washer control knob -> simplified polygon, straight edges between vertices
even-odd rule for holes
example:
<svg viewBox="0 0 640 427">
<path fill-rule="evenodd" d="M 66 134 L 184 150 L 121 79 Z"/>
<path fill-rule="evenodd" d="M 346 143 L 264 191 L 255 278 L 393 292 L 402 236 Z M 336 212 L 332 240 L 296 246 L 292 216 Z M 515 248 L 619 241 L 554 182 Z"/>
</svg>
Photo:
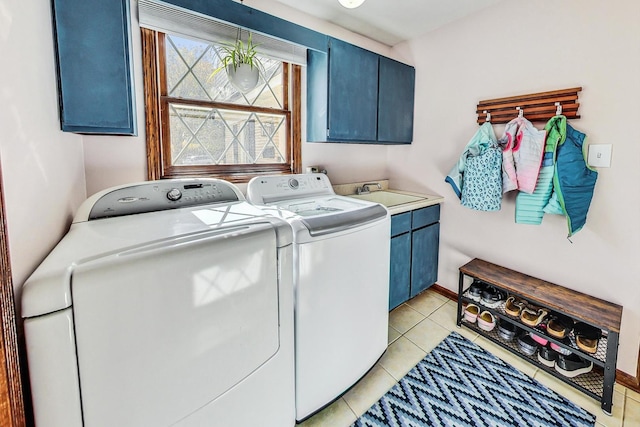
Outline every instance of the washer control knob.
<svg viewBox="0 0 640 427">
<path fill-rule="evenodd" d="M 182 195 L 181 191 L 177 188 L 172 188 L 166 195 L 167 199 L 168 199 L 171 201 L 178 201 L 180 198 L 181 200 Z"/>
<path fill-rule="evenodd" d="M 293 178 L 290 178 L 288 182 L 289 186 L 293 189 L 297 189 L 299 187 L 299 183 L 297 179 Z"/>
</svg>

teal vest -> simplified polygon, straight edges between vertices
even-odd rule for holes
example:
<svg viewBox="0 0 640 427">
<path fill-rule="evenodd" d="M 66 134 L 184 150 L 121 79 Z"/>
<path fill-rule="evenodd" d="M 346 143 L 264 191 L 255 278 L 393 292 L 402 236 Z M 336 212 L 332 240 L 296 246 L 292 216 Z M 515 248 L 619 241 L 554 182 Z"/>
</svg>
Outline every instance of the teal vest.
<svg viewBox="0 0 640 427">
<path fill-rule="evenodd" d="M 584 226 L 594 191 L 598 173 L 587 165 L 583 149 L 586 135 L 574 129 L 567 124 L 565 141 L 557 147 L 556 156 L 556 167 L 553 181 L 555 194 L 561 207 L 567 218 L 569 236 L 573 235 Z"/>
</svg>

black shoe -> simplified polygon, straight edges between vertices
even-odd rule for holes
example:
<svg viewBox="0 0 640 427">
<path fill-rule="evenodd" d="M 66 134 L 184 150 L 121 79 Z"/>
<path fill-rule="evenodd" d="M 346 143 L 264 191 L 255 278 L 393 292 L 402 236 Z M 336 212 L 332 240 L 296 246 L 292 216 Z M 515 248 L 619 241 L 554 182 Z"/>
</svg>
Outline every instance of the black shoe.
<svg viewBox="0 0 640 427">
<path fill-rule="evenodd" d="M 545 345 L 547 346 L 540 347 L 537 357 L 539 362 L 549 367 L 554 367 L 559 356 L 557 352 L 550 348 L 550 345 Z"/>
<path fill-rule="evenodd" d="M 535 354 L 538 347 L 538 345 L 527 333 L 518 337 L 518 345 L 521 351 L 526 355 L 531 356 Z"/>
<path fill-rule="evenodd" d="M 501 321 L 498 326 L 498 335 L 504 340 L 508 342 L 512 341 L 515 337 L 517 333 L 517 329 L 516 325 L 510 322 L 506 321 Z"/>
<path fill-rule="evenodd" d="M 507 294 L 503 291 L 499 290 L 493 286 L 489 286 L 484 290 L 482 291 L 481 304 L 485 306 L 490 308 L 494 308 L 498 306 L 502 302 L 506 300 Z"/>
<path fill-rule="evenodd" d="M 489 285 L 485 283 L 478 280 L 474 280 L 472 284 L 470 286 L 468 290 L 468 298 L 477 302 L 480 302 L 481 297 L 482 293 Z"/>
<path fill-rule="evenodd" d="M 581 374 L 587 373 L 591 371 L 593 367 L 593 363 L 586 360 L 573 353 L 567 356 L 560 354 L 556 362 L 555 367 L 556 371 L 565 376 L 571 378 L 575 377 Z"/>
</svg>

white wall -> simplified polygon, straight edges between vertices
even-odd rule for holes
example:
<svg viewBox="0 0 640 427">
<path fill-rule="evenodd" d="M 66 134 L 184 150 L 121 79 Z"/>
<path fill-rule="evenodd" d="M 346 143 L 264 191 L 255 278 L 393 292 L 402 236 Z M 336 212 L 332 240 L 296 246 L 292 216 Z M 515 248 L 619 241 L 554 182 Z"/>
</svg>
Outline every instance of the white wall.
<svg viewBox="0 0 640 427">
<path fill-rule="evenodd" d="M 50 7 L 49 2 L 26 2 L 19 0 L 3 0 L 0 4 L 0 51 L 2 62 L 0 69 L 0 157 L 2 168 L 8 233 L 14 285 L 19 294 L 19 287 L 66 231 L 72 216 L 86 195 L 81 136 L 61 132 L 58 118 L 56 81 Z"/>
<path fill-rule="evenodd" d="M 640 191 L 636 185 L 640 180 L 640 130 L 635 124 L 640 113 L 640 30 L 636 19 L 640 14 L 640 3 L 634 0 L 619 0 L 615 7 L 597 0 L 539 0 L 535 2 L 505 2 L 412 41 L 400 48 L 413 56 L 417 71 L 414 143 L 410 146 L 390 148 L 388 159 L 392 186 L 422 191 L 434 191 L 446 197 L 442 209 L 439 284 L 457 291 L 458 268 L 475 256 L 624 306 L 618 368 L 635 377 L 640 336 L 640 289 L 638 285 L 640 242 Z M 613 143 L 613 160 L 611 169 L 601 169 L 586 227 L 568 241 L 566 223 L 562 217 L 545 216 L 541 226 L 514 224 L 514 196 L 508 194 L 499 213 L 478 212 L 462 207 L 444 178 L 477 128 L 475 110 L 479 100 L 573 87 L 583 86 L 580 96 L 580 119 L 570 123 L 587 134 L 587 143 Z M 495 125 L 496 134 L 500 138 L 504 126 Z"/>
</svg>

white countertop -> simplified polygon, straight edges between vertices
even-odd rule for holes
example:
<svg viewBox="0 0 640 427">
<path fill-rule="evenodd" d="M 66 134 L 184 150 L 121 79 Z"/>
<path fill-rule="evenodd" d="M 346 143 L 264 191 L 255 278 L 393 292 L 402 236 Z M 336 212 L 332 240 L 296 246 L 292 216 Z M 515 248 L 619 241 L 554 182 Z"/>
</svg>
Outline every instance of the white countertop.
<svg viewBox="0 0 640 427">
<path fill-rule="evenodd" d="M 394 204 L 388 204 L 380 201 L 387 208 L 391 215 L 402 213 L 441 203 L 445 200 L 442 196 L 407 191 L 396 189 L 390 189 L 388 180 L 384 180 L 373 180 L 354 183 L 334 185 L 333 187 L 336 194 L 348 196 L 352 196 L 366 200 L 379 201 L 375 199 L 385 199 L 388 197 L 382 197 L 378 198 L 374 193 L 381 191 L 385 193 L 393 193 L 390 199 L 394 199 Z M 365 195 L 356 196 L 356 189 L 366 183 L 379 183 L 382 188 L 378 189 L 374 184 L 369 186 L 371 191 L 369 194 L 370 199 Z M 397 201 L 400 198 L 394 196 L 401 195 L 413 196 L 407 202 Z M 380 196 L 388 196 L 385 194 L 380 194 Z"/>
</svg>

